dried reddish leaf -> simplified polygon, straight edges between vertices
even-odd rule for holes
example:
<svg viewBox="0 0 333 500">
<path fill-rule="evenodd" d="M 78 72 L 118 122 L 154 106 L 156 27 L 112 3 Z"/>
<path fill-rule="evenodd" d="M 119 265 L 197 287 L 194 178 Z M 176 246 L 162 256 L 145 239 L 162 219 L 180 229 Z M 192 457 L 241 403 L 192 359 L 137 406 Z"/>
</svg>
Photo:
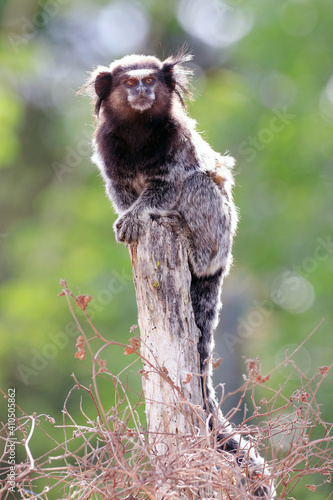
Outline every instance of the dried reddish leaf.
<svg viewBox="0 0 333 500">
<path fill-rule="evenodd" d="M 58 297 L 65 296 L 66 295 L 64 291 L 63 291 L 57 295 Z"/>
<path fill-rule="evenodd" d="M 249 372 L 251 370 L 257 369 L 257 360 L 253 359 L 246 359 L 246 363 L 248 364 L 248 368 Z"/>
<path fill-rule="evenodd" d="M 130 348 L 132 347 L 126 346 L 128 347 L 125 347 L 124 351 L 124 355 L 129 355 L 134 353 L 137 352 L 136 349 Z"/>
<path fill-rule="evenodd" d="M 260 382 L 261 380 L 260 368 L 259 363 L 259 359 L 257 358 L 255 359 L 246 359 L 246 361 L 248 368 L 249 379 L 252 381 L 256 382 Z"/>
<path fill-rule="evenodd" d="M 140 372 L 139 373 L 147 380 L 149 380 L 149 377 L 147 372 L 143 369 L 138 371 Z"/>
<path fill-rule="evenodd" d="M 214 369 L 217 369 L 222 361 L 222 358 L 219 358 L 217 359 L 212 362 Z"/>
<path fill-rule="evenodd" d="M 125 348 L 124 353 L 126 355 L 136 353 L 140 346 L 140 341 L 137 337 L 133 337 L 129 340 L 129 344 L 131 344 Z"/>
<path fill-rule="evenodd" d="M 76 347 L 80 347 L 84 345 L 84 339 L 82 335 L 80 335 L 77 340 Z"/>
<path fill-rule="evenodd" d="M 85 310 L 87 306 L 92 299 L 92 297 L 88 295 L 80 295 L 76 297 L 76 305 L 82 309 L 83 310 Z"/>
<path fill-rule="evenodd" d="M 132 348 L 136 350 L 140 347 L 140 340 L 136 337 L 131 337 L 129 341 Z"/>
<path fill-rule="evenodd" d="M 103 360 L 99 358 L 97 358 L 98 363 L 100 367 L 99 369 L 99 373 L 103 373 L 107 371 L 106 362 L 106 360 Z"/>
<path fill-rule="evenodd" d="M 329 368 L 326 366 L 321 366 L 323 367 L 319 367 L 319 370 L 320 374 L 324 376 L 325 377 L 327 376 L 329 372 Z"/>
<path fill-rule="evenodd" d="M 75 358 L 81 359 L 85 359 L 85 354 L 84 350 L 80 351 L 79 351 L 75 353 Z"/>
<path fill-rule="evenodd" d="M 163 374 L 164 372 L 167 376 L 169 374 L 168 370 L 164 365 L 162 368 Z"/>
<path fill-rule="evenodd" d="M 305 402 L 305 404 L 308 400 L 309 397 L 310 399 L 310 394 L 307 392 L 303 393 L 300 396 L 300 400 L 301 402 Z"/>
<path fill-rule="evenodd" d="M 192 380 L 193 376 L 191 373 L 188 373 L 184 379 L 182 380 L 182 384 L 186 384 L 190 382 Z"/>
<path fill-rule="evenodd" d="M 83 336 L 79 336 L 77 340 L 76 346 L 78 350 L 75 354 L 75 358 L 81 359 L 85 359 L 85 357 L 84 340 Z"/>
<path fill-rule="evenodd" d="M 314 485 L 306 485 L 306 486 L 310 491 L 315 492 L 316 490 L 316 486 Z"/>
</svg>

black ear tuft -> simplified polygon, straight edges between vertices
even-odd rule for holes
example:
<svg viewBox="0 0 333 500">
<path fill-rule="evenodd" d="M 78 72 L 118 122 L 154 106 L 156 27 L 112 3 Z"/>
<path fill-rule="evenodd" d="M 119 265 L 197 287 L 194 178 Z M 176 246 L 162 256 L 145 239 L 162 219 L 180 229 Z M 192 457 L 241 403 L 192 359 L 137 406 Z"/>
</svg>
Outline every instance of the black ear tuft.
<svg viewBox="0 0 333 500">
<path fill-rule="evenodd" d="M 96 94 L 100 97 L 106 93 L 111 89 L 112 80 L 112 76 L 110 72 L 102 72 L 97 75 L 94 84 L 95 82 L 95 88 Z"/>
<path fill-rule="evenodd" d="M 99 66 L 89 74 L 90 76 L 87 81 L 83 86 L 78 92 L 78 94 L 86 95 L 90 97 L 94 100 L 95 108 L 95 113 L 98 117 L 102 103 L 107 97 L 110 94 L 112 86 L 112 75 L 108 67 L 103 66 Z"/>
<path fill-rule="evenodd" d="M 94 83 L 95 89 L 96 95 L 97 93 L 98 98 L 95 105 L 95 113 L 98 117 L 100 109 L 103 100 L 110 94 L 112 85 L 112 76 L 110 72 L 100 72 L 96 77 Z"/>
<path fill-rule="evenodd" d="M 189 89 L 190 82 L 190 78 L 193 74 L 192 70 L 181 65 L 184 63 L 192 60 L 193 56 L 186 52 L 186 47 L 180 49 L 177 54 L 166 59 L 163 63 L 162 68 L 162 72 L 164 80 L 170 91 L 172 91 L 176 93 L 184 106 L 183 95 L 184 94 L 189 98 L 191 98 L 191 93 Z"/>
</svg>

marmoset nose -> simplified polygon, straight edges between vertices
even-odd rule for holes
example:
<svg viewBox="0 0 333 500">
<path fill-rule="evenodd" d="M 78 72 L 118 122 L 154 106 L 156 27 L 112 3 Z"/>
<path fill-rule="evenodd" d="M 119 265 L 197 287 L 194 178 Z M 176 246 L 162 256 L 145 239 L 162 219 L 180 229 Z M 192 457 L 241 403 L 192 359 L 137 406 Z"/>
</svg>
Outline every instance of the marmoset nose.
<svg viewBox="0 0 333 500">
<path fill-rule="evenodd" d="M 137 93 L 140 95 L 145 95 L 147 90 L 145 86 L 143 84 L 139 84 L 137 88 L 136 89 Z"/>
</svg>

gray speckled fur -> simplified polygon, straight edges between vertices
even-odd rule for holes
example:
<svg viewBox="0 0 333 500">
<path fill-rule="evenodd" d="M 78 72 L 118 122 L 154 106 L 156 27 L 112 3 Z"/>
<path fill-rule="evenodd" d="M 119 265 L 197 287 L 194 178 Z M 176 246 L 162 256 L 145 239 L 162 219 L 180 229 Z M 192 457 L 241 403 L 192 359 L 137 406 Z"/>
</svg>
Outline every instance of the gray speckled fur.
<svg viewBox="0 0 333 500">
<path fill-rule="evenodd" d="M 237 214 L 232 198 L 233 177 L 231 171 L 234 162 L 231 157 L 219 155 L 205 142 L 196 130 L 196 123 L 186 113 L 182 103 L 182 94 L 186 92 L 189 73 L 181 64 L 191 58 L 182 53 L 161 63 L 157 58 L 145 56 L 128 56 L 105 67 L 99 67 L 94 71 L 85 88 L 96 100 L 95 110 L 100 119 L 95 135 L 93 160 L 98 166 L 105 181 L 107 194 L 119 216 L 114 226 L 117 241 L 127 244 L 135 243 L 144 229 L 147 218 L 152 217 L 169 226 L 181 238 L 187 249 L 192 278 L 191 297 L 196 323 L 201 333 L 198 349 L 199 353 L 206 410 L 217 423 L 220 446 L 228 451 L 239 454 L 238 463 L 246 456 L 256 471 L 263 466 L 263 461 L 238 434 L 234 433 L 231 426 L 223 417 L 217 403 L 212 381 L 211 357 L 214 346 L 213 332 L 216 327 L 221 306 L 220 296 L 223 278 L 228 274 L 232 259 L 231 249 L 237 222 Z M 264 496 L 268 490 L 260 487 L 256 496 Z M 140 79 L 132 81 L 132 75 L 139 75 Z M 131 105 L 138 100 L 136 109 Z"/>
</svg>

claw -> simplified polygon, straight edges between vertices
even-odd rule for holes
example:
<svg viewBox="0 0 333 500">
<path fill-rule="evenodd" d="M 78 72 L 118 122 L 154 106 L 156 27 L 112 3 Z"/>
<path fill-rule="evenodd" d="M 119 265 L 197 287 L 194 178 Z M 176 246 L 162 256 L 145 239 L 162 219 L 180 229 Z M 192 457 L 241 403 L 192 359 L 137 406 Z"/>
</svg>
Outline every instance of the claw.
<svg viewBox="0 0 333 500">
<path fill-rule="evenodd" d="M 114 225 L 115 232 L 117 241 L 126 244 L 126 245 L 135 243 L 139 238 L 142 231 L 142 222 L 139 217 L 130 213 L 127 213 L 118 218 Z"/>
</svg>

